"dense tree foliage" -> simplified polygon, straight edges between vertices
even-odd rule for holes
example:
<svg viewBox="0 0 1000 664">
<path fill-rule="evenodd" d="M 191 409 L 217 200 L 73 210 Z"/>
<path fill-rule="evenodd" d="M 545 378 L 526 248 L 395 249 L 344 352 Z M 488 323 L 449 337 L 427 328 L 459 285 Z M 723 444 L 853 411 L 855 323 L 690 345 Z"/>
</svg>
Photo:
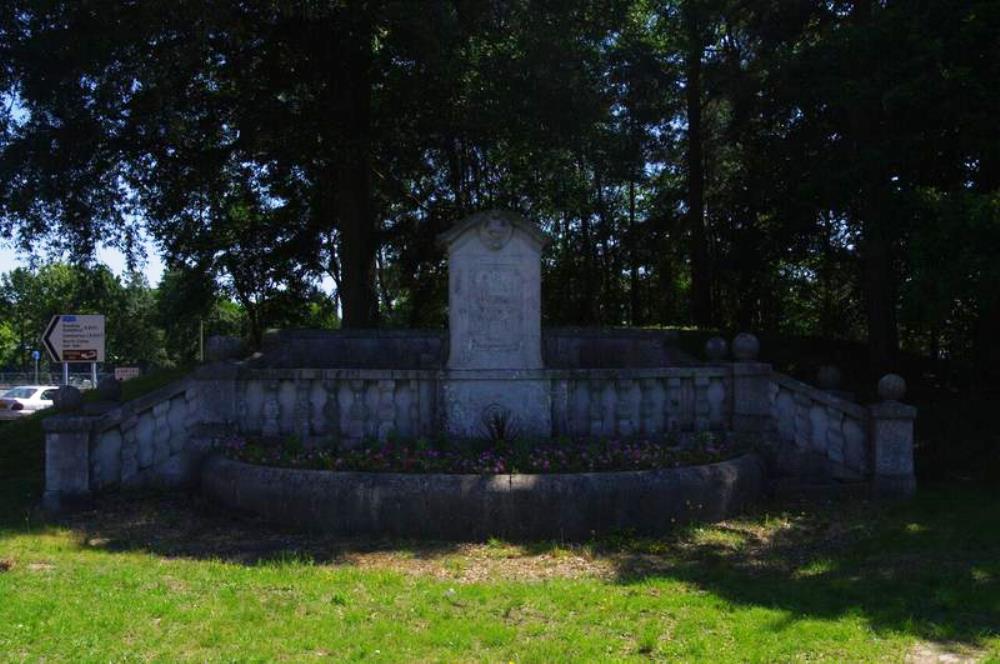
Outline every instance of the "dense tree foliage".
<svg viewBox="0 0 1000 664">
<path fill-rule="evenodd" d="M 11 0 L 0 13 L 0 231 L 24 248 L 40 240 L 86 264 L 98 241 L 132 250 L 143 227 L 159 242 L 171 266 L 167 284 L 186 293 L 160 303 L 179 327 L 216 314 L 213 283 L 221 283 L 245 316 L 248 337 L 273 324 L 343 320 L 344 325 L 440 325 L 444 319 L 445 266 L 435 236 L 473 210 L 497 205 L 520 209 L 554 236 L 545 258 L 544 316 L 549 324 L 684 325 L 868 340 L 872 372 L 894 367 L 898 348 L 949 358 L 979 358 L 982 370 L 1000 367 L 1000 271 L 994 258 L 1000 248 L 1000 98 L 994 86 L 1000 78 L 1000 4 L 989 0 L 559 0 L 551 3 L 528 0 L 290 0 L 286 2 L 151 3 L 110 0 Z M 315 284 L 327 277 L 335 283 L 335 303 L 323 306 Z"/>
<path fill-rule="evenodd" d="M 67 313 L 99 313 L 107 317 L 107 348 L 109 365 L 139 365 L 143 367 L 159 367 L 190 363 L 198 359 L 200 336 L 225 335 L 253 339 L 261 333 L 260 327 L 334 327 L 337 321 L 330 299 L 314 288 L 259 293 L 244 307 L 243 296 L 232 287 L 191 270 L 170 270 L 165 273 L 158 287 L 151 289 L 141 274 L 130 273 L 121 278 L 114 276 L 106 266 L 86 267 L 61 263 L 51 263 L 36 269 L 18 268 L 0 276 L 0 369 L 25 371 L 32 368 L 31 351 L 41 348 L 40 337 L 52 316 Z M 49 365 L 47 355 L 43 355 L 43 366 Z"/>
</svg>

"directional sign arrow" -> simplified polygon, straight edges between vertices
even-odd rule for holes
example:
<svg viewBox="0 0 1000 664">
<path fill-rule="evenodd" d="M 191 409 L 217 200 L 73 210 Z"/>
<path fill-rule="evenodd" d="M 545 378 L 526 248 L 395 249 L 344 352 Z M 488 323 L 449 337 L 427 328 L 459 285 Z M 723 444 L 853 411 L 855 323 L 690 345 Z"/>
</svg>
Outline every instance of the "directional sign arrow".
<svg viewBox="0 0 1000 664">
<path fill-rule="evenodd" d="M 86 314 L 82 315 L 66 315 L 55 315 L 51 320 L 42 339 L 43 344 L 54 362 L 69 363 L 92 363 L 105 361 L 105 317 L 101 315 Z"/>
<path fill-rule="evenodd" d="M 62 349 L 62 328 L 60 324 L 61 316 L 57 315 L 53 316 L 42 338 L 42 342 L 45 348 L 53 362 L 62 362 L 63 360 L 59 351 Z"/>
</svg>

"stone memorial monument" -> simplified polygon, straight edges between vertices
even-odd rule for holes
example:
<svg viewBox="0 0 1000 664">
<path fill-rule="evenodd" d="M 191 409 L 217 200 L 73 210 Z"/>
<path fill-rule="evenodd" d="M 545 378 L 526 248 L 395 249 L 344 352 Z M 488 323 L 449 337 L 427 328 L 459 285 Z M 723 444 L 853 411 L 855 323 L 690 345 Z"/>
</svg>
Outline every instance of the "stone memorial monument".
<svg viewBox="0 0 1000 664">
<path fill-rule="evenodd" d="M 441 237 L 448 251 L 450 338 L 446 380 L 443 385 L 445 432 L 458 437 L 479 437 L 496 434 L 495 428 L 522 435 L 548 435 L 551 430 L 551 407 L 548 381 L 543 373 L 541 318 L 541 252 L 548 239 L 540 230 L 517 214 L 509 211 L 489 210 L 474 215 Z"/>
</svg>

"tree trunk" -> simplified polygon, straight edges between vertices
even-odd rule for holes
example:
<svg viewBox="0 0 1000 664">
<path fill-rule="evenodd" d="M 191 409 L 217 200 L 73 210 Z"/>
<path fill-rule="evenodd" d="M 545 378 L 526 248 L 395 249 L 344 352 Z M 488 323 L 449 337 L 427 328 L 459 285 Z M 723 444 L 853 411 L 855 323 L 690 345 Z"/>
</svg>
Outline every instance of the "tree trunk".
<svg viewBox="0 0 1000 664">
<path fill-rule="evenodd" d="M 630 323 L 634 326 L 643 325 L 643 317 L 641 308 L 640 285 L 638 249 L 638 235 L 635 222 L 636 202 L 636 195 L 634 178 L 629 180 L 629 225 L 628 229 L 630 276 L 629 294 L 630 298 Z"/>
<path fill-rule="evenodd" d="M 884 230 L 884 219 L 875 218 L 875 211 L 870 211 L 865 220 L 863 244 L 863 270 L 870 359 L 870 366 L 876 377 L 896 369 L 898 341 L 894 272 L 892 265 L 891 246 Z"/>
<path fill-rule="evenodd" d="M 880 98 L 870 93 L 869 98 L 854 105 L 853 130 L 855 134 L 854 149 L 857 161 L 863 165 L 864 175 L 859 189 L 862 239 L 862 271 L 869 349 L 870 369 L 875 377 L 896 369 L 898 346 L 898 334 L 896 310 L 896 289 L 893 265 L 891 228 L 893 224 L 888 173 L 884 158 L 863 155 L 865 146 L 879 145 L 881 138 L 882 113 Z M 860 29 L 868 28 L 872 20 L 873 6 L 872 0 L 855 0 L 852 19 Z M 858 70 L 853 75 L 862 75 Z"/>
<path fill-rule="evenodd" d="M 700 327 L 712 326 L 712 309 L 711 278 L 707 245 L 704 208 L 705 180 L 703 145 L 704 141 L 702 118 L 702 60 L 704 49 L 704 41 L 700 25 L 694 11 L 685 4 L 684 19 L 688 42 L 685 57 L 687 128 L 687 152 L 686 156 L 688 195 L 688 224 L 691 235 L 691 287 L 692 305 L 691 310 L 693 321 Z"/>
<path fill-rule="evenodd" d="M 339 61 L 334 78 L 339 85 L 333 86 L 331 102 L 340 150 L 335 154 L 334 175 L 335 186 L 334 203 L 340 234 L 341 300 L 343 308 L 342 326 L 350 328 L 375 327 L 378 319 L 378 300 L 375 285 L 375 272 L 377 244 L 373 210 L 370 155 L 371 107 L 372 27 L 362 3 L 353 2 L 348 4 L 346 20 L 338 49 Z"/>
</svg>

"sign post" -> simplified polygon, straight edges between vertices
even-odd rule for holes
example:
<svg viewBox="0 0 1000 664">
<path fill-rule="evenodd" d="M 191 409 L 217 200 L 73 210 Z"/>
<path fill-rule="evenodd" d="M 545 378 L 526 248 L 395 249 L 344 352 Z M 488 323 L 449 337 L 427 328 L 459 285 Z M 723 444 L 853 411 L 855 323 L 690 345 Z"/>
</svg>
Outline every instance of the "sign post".
<svg viewBox="0 0 1000 664">
<path fill-rule="evenodd" d="M 34 361 L 35 375 L 35 382 L 36 386 L 40 382 L 39 375 L 39 362 L 41 354 L 39 350 L 32 350 L 32 357 Z"/>
<path fill-rule="evenodd" d="M 96 388 L 96 366 L 98 362 L 105 362 L 105 317 L 101 315 L 55 315 L 51 320 L 41 340 L 53 362 L 63 363 L 63 385 L 69 385 L 69 363 L 91 363 L 92 384 Z"/>
</svg>

